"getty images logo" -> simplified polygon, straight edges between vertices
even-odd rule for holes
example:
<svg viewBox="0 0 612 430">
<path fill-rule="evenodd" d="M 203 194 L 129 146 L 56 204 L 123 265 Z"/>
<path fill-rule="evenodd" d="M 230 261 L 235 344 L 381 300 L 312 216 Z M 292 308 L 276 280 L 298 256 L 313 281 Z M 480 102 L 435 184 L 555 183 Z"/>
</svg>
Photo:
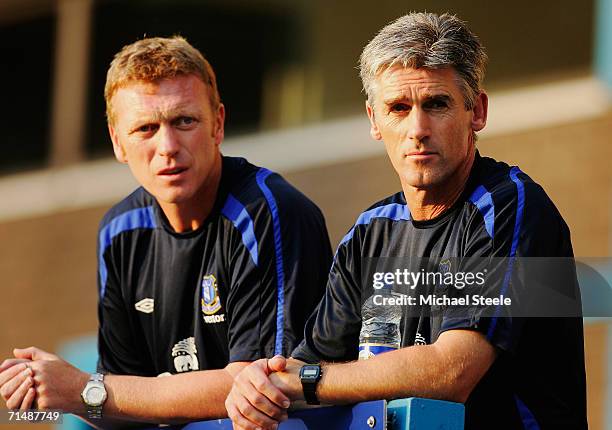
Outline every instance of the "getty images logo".
<svg viewBox="0 0 612 430">
<path fill-rule="evenodd" d="M 452 286 L 460 290 L 466 287 L 474 285 L 481 286 L 485 283 L 487 269 L 477 272 L 452 272 L 450 260 L 443 260 L 439 266 L 439 270 L 434 272 L 426 271 L 424 268 L 419 271 L 411 271 L 407 269 L 398 269 L 388 272 L 377 272 L 373 274 L 373 289 L 378 290 L 386 287 L 388 288 L 395 285 L 400 286 L 404 286 L 413 290 L 419 285 L 425 286 L 429 285 L 434 286 Z"/>
</svg>

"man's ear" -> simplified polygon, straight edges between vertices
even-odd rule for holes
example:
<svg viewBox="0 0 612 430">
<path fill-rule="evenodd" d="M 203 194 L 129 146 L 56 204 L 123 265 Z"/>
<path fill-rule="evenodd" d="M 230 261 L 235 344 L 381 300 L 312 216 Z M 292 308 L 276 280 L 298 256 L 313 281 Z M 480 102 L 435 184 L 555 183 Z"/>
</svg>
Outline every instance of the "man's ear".
<svg viewBox="0 0 612 430">
<path fill-rule="evenodd" d="M 109 121 L 108 126 L 109 134 L 111 138 L 113 146 L 114 153 L 117 160 L 122 163 L 127 163 L 127 156 L 125 151 L 123 147 L 119 141 L 118 136 L 114 127 Z"/>
<path fill-rule="evenodd" d="M 217 109 L 215 117 L 215 125 L 213 131 L 213 136 L 215 140 L 215 143 L 218 147 L 224 139 L 224 130 L 225 110 L 224 106 L 221 102 Z"/>
<path fill-rule="evenodd" d="M 372 138 L 376 140 L 382 140 L 382 135 L 376 123 L 375 115 L 373 107 L 370 105 L 369 101 L 366 100 L 365 104 L 366 106 L 366 110 L 370 123 L 370 133 Z"/>
<path fill-rule="evenodd" d="M 486 126 L 488 111 L 488 98 L 487 94 L 483 91 L 477 96 L 473 110 L 473 115 L 471 123 L 471 127 L 474 132 L 477 132 L 481 130 Z"/>
</svg>

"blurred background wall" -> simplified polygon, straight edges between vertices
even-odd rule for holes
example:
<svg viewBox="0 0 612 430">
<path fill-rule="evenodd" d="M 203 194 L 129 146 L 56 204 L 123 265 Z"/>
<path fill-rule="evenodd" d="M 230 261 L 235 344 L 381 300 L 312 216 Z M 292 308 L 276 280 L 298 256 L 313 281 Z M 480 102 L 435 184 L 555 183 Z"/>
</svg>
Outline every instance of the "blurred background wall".
<svg viewBox="0 0 612 430">
<path fill-rule="evenodd" d="M 478 143 L 481 153 L 515 164 L 544 186 L 571 228 L 576 256 L 609 257 L 612 245 L 612 115 L 610 91 L 612 80 L 612 0 L 594 0 L 434 1 L 358 0 L 350 1 L 217 0 L 0 0 L 0 80 L 3 84 L 0 108 L 1 142 L 0 187 L 0 357 L 9 357 L 12 347 L 35 345 L 55 352 L 63 342 L 96 330 L 96 227 L 103 213 L 136 186 L 126 167 L 115 163 L 105 125 L 103 91 L 106 70 L 114 54 L 124 45 L 143 37 L 181 34 L 204 53 L 217 71 L 221 95 L 227 110 L 225 154 L 240 155 L 283 174 L 323 209 L 334 246 L 359 214 L 372 203 L 400 189 L 381 143 L 371 141 L 356 65 L 362 48 L 384 24 L 411 10 L 450 11 L 467 20 L 487 48 L 490 58 L 485 86 L 490 94 L 490 120 Z M 606 319 L 588 319 L 586 328 L 589 416 L 591 429 L 612 429 L 612 392 L 608 368 L 612 365 L 612 332 Z"/>
</svg>

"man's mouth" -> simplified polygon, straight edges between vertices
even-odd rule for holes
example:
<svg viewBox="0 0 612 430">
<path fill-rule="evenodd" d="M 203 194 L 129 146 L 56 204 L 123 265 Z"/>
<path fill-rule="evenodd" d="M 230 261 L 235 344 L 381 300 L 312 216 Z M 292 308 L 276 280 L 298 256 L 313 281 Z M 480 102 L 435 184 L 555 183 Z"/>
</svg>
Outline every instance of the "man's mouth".
<svg viewBox="0 0 612 430">
<path fill-rule="evenodd" d="M 431 151 L 410 151 L 412 152 L 408 152 L 405 156 L 409 158 L 418 160 L 419 159 L 427 159 L 432 157 L 438 153 Z"/>
<path fill-rule="evenodd" d="M 158 172 L 158 175 L 163 176 L 175 176 L 180 174 L 187 170 L 187 168 L 186 167 L 176 166 L 177 167 L 167 168 L 163 169 Z"/>
</svg>

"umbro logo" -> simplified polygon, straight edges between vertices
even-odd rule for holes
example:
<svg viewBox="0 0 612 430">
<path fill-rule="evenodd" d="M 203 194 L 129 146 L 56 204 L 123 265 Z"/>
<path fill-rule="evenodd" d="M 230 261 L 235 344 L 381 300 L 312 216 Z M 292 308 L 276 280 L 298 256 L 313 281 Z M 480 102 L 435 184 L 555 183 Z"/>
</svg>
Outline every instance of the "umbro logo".
<svg viewBox="0 0 612 430">
<path fill-rule="evenodd" d="M 138 311 L 148 314 L 152 313 L 154 310 L 154 299 L 148 298 L 146 298 L 141 300 L 135 304 L 135 309 Z"/>
</svg>

